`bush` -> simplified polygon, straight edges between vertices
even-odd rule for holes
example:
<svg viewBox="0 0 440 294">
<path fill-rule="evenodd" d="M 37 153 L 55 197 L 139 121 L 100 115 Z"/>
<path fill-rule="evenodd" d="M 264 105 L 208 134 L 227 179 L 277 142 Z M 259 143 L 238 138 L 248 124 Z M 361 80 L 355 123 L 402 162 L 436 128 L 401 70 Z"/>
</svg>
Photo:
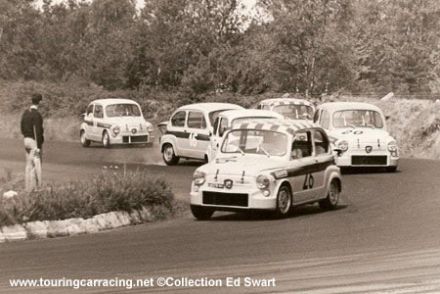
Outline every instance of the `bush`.
<svg viewBox="0 0 440 294">
<path fill-rule="evenodd" d="M 73 182 L 66 185 L 49 185 L 39 190 L 28 193 L 22 193 L 13 199 L 4 199 L 0 201 L 0 226 L 21 223 L 28 221 L 59 220 L 78 217 L 89 218 L 98 214 L 114 211 L 130 211 L 144 207 L 163 208 L 156 211 L 167 211 L 169 216 L 174 210 L 174 196 L 169 185 L 162 179 L 152 177 L 144 172 L 130 172 L 118 173 L 107 171 L 87 182 Z M 160 215 L 165 218 L 167 215 Z"/>
</svg>

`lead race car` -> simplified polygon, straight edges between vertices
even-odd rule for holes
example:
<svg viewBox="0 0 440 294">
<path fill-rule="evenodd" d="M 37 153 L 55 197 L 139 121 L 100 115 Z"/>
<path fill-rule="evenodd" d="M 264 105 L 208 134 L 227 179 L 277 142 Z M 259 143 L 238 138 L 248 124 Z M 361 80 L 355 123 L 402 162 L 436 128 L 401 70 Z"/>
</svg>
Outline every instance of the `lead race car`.
<svg viewBox="0 0 440 294">
<path fill-rule="evenodd" d="M 98 99 L 91 102 L 83 115 L 83 121 L 80 127 L 80 141 L 83 147 L 88 147 L 93 142 L 101 142 L 104 147 L 109 147 L 114 144 L 151 144 L 154 140 L 154 130 L 152 124 L 144 119 L 140 105 L 136 102 L 130 99 L 114 98 L 108 98 L 106 99 Z"/>
<path fill-rule="evenodd" d="M 389 171 L 396 171 L 399 159 L 399 149 L 395 139 L 387 132 L 385 118 L 381 109 L 373 105 L 367 103 L 353 102 L 331 102 L 320 105 L 315 114 L 314 121 L 324 128 L 331 139 L 337 150 L 336 161 L 337 165 L 341 167 L 384 167 Z"/>
<path fill-rule="evenodd" d="M 292 206 L 318 202 L 323 209 L 333 209 L 337 207 L 342 186 L 340 170 L 334 163 L 334 156 L 327 135 L 323 129 L 308 121 L 291 121 L 281 120 L 271 121 L 257 120 L 244 123 L 225 133 L 216 159 L 211 162 L 200 167 L 194 172 L 191 190 L 191 212 L 199 220 L 209 219 L 216 210 L 234 211 L 238 210 L 245 211 L 253 209 L 260 209 L 272 211 L 279 217 L 284 217 L 288 215 Z"/>
</svg>

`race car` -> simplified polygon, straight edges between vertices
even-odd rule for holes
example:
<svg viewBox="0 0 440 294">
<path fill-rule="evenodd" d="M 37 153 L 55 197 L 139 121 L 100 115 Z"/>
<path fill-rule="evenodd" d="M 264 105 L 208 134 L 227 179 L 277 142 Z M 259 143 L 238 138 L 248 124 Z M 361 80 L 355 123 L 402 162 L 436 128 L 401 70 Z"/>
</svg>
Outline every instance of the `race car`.
<svg viewBox="0 0 440 294">
<path fill-rule="evenodd" d="M 151 144 L 154 140 L 154 130 L 152 124 L 146 121 L 142 113 L 140 105 L 136 102 L 129 99 L 111 98 L 101 99 L 92 101 L 88 106 L 83 116 L 83 121 L 80 127 L 80 142 L 83 147 L 88 147 L 93 142 L 100 142 L 105 148 L 115 144 Z"/>
<path fill-rule="evenodd" d="M 282 115 L 285 119 L 302 120 L 312 120 L 315 109 L 314 105 L 310 102 L 304 99 L 290 98 L 272 98 L 270 99 L 266 99 L 259 102 L 256 108 L 258 109 L 274 111 Z"/>
<path fill-rule="evenodd" d="M 222 137 L 225 132 L 230 129 L 234 126 L 243 123 L 247 121 L 258 119 L 283 119 L 283 116 L 277 113 L 272 111 L 251 109 L 242 109 L 238 110 L 232 110 L 221 112 L 217 118 L 214 123 L 213 130 L 213 134 L 210 139 L 210 144 L 208 148 L 209 161 L 215 158 L 215 155 L 217 151 Z"/>
<path fill-rule="evenodd" d="M 381 109 L 371 104 L 356 102 L 331 102 L 320 105 L 315 114 L 314 121 L 320 125 L 327 132 L 337 151 L 336 158 L 337 165 L 341 167 L 384 167 L 389 171 L 396 171 L 399 160 L 399 149 L 395 139 L 387 132 L 385 117 Z"/>
<path fill-rule="evenodd" d="M 210 138 L 213 132 L 213 126 L 214 122 L 220 113 L 224 111 L 244 108 L 240 106 L 228 103 L 198 103 L 183 106 L 177 109 L 171 116 L 169 121 L 165 124 L 161 123 L 159 126 L 163 133 L 160 139 L 160 149 L 162 153 L 163 161 L 168 165 L 174 165 L 178 163 L 180 158 L 203 160 L 207 162 L 209 159 L 208 148 L 210 144 Z"/>
<path fill-rule="evenodd" d="M 286 217 L 293 206 L 318 202 L 323 209 L 332 209 L 337 208 L 342 187 L 340 169 L 334 164 L 334 158 L 327 135 L 323 129 L 308 121 L 287 121 L 281 120 L 271 121 L 258 120 L 243 123 L 226 132 L 215 160 L 196 169 L 193 175 L 190 204 L 192 213 L 196 219 L 202 220 L 209 219 L 216 210 L 234 211 L 265 210 L 271 211 L 278 217 Z"/>
</svg>

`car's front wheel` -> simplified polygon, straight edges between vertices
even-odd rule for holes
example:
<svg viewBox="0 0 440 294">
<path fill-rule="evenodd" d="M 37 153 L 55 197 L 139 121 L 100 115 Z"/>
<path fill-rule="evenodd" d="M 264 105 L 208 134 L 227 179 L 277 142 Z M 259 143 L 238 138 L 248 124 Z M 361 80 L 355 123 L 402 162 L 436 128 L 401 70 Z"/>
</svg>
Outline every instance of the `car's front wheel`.
<svg viewBox="0 0 440 294">
<path fill-rule="evenodd" d="M 276 203 L 275 217 L 280 218 L 282 218 L 288 216 L 291 210 L 292 204 L 292 194 L 290 188 L 286 185 L 282 185 L 278 191 Z"/>
<path fill-rule="evenodd" d="M 106 130 L 103 134 L 102 139 L 102 145 L 106 148 L 110 148 L 111 144 L 110 139 L 110 137 L 107 131 Z"/>
<path fill-rule="evenodd" d="M 214 212 L 215 211 L 211 208 L 204 207 L 195 205 L 191 205 L 190 207 L 193 215 L 197 220 L 206 220 L 210 219 Z"/>
<path fill-rule="evenodd" d="M 341 188 L 340 190 L 339 182 L 335 180 L 333 180 L 330 184 L 329 190 L 326 198 L 320 201 L 319 202 L 319 206 L 323 209 L 327 210 L 331 210 L 337 208 L 339 202 L 340 194 Z"/>
<path fill-rule="evenodd" d="M 165 144 L 163 148 L 163 152 L 162 153 L 164 162 L 168 165 L 176 165 L 179 161 L 179 157 L 175 155 L 174 149 L 172 145 L 170 144 Z"/>
<path fill-rule="evenodd" d="M 84 130 L 81 130 L 80 135 L 80 142 L 83 147 L 89 147 L 91 143 L 91 141 L 86 138 L 86 135 Z"/>
</svg>

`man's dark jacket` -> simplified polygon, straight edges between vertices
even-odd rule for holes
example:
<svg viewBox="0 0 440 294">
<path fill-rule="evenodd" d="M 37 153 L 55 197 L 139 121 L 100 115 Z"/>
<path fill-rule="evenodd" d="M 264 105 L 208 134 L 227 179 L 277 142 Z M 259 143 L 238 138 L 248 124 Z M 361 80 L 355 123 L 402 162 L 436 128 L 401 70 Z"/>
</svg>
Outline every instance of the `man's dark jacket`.
<svg viewBox="0 0 440 294">
<path fill-rule="evenodd" d="M 23 113 L 21 121 L 21 132 L 25 138 L 32 138 L 36 141 L 38 149 L 41 149 L 44 141 L 43 119 L 41 115 L 37 109 L 30 108 L 32 109 L 28 109 Z"/>
</svg>

